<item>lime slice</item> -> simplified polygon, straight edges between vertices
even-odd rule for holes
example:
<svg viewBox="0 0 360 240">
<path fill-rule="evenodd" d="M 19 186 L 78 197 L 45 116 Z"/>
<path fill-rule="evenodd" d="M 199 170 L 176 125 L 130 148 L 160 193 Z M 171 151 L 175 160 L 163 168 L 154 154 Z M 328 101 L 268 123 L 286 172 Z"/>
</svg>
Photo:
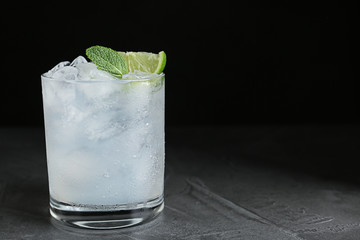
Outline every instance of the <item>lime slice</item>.
<svg viewBox="0 0 360 240">
<path fill-rule="evenodd" d="M 118 52 L 124 59 L 126 61 L 128 69 L 128 72 L 133 72 L 136 70 L 143 71 L 141 72 L 155 73 L 159 74 L 162 73 L 165 67 L 166 63 L 166 55 L 164 51 L 162 51 L 157 54 L 145 52 Z"/>
</svg>

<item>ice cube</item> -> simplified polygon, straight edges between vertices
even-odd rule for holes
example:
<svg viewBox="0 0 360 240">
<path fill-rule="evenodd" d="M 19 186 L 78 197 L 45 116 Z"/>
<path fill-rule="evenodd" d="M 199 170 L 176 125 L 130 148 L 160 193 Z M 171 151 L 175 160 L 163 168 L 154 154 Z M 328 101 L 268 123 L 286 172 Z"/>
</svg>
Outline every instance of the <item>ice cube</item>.
<svg viewBox="0 0 360 240">
<path fill-rule="evenodd" d="M 78 64 L 87 63 L 87 61 L 83 56 L 79 56 L 73 60 L 70 65 L 70 66 L 74 66 L 74 67 L 78 65 Z"/>
<path fill-rule="evenodd" d="M 101 115 L 95 116 L 89 116 L 84 123 L 84 127 L 85 126 L 88 139 L 92 140 L 93 141 L 108 140 L 113 136 L 117 134 L 118 132 L 122 130 L 121 126 L 121 122 L 116 120 L 112 114 L 101 113 Z"/>
<path fill-rule="evenodd" d="M 106 80 L 118 80 L 117 78 L 106 72 L 98 69 L 96 65 L 94 63 L 90 63 L 89 62 L 85 63 L 80 63 L 76 65 L 76 67 L 79 71 L 79 76 L 78 74 L 79 80 L 97 80 L 101 81 Z"/>
<path fill-rule="evenodd" d="M 108 73 L 97 69 L 96 65 L 92 63 L 79 63 L 76 67 L 79 71 L 78 76 L 78 80 L 83 81 L 105 81 L 100 84 L 92 84 L 92 82 L 86 82 L 83 84 L 79 84 L 76 89 L 78 96 L 82 96 L 86 99 L 92 99 L 91 101 L 96 99 L 96 103 L 93 103 L 93 105 L 107 105 L 107 102 L 112 101 L 112 98 L 109 98 L 110 95 L 115 93 L 119 91 L 118 85 L 111 82 L 105 82 L 107 81 L 118 80 Z"/>
<path fill-rule="evenodd" d="M 57 72 L 60 68 L 61 69 L 66 66 L 70 64 L 70 62 L 68 61 L 65 61 L 61 62 L 54 67 L 52 69 L 45 73 L 44 74 L 45 77 L 49 77 L 49 78 L 53 77 L 53 74 Z"/>
<path fill-rule="evenodd" d="M 78 70 L 77 68 L 70 66 L 64 66 L 53 73 L 52 78 L 57 79 L 75 80 L 77 80 Z"/>
<path fill-rule="evenodd" d="M 79 76 L 79 80 L 90 80 L 91 78 L 90 76 L 92 71 L 93 71 L 97 68 L 95 64 L 91 63 L 81 63 L 76 66 L 76 67 L 79 71 L 78 78 Z"/>
</svg>

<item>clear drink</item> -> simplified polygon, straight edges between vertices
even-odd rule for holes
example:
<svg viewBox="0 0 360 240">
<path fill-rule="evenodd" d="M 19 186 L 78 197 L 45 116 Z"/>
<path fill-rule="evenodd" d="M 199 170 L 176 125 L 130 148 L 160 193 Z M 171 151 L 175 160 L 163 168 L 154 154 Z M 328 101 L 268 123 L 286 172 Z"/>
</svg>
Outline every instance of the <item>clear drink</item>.
<svg viewBox="0 0 360 240">
<path fill-rule="evenodd" d="M 89 78 L 88 63 L 80 63 L 74 75 L 64 73 L 58 78 L 42 74 L 42 84 L 46 139 L 46 148 L 49 180 L 50 202 L 50 211 L 53 217 L 69 224 L 87 228 L 103 229 L 116 228 L 134 225 L 152 218 L 161 212 L 163 207 L 164 171 L 164 74 L 128 74 L 122 79 L 113 80 L 107 76 L 101 77 L 101 72 L 93 79 L 76 79 L 82 72 L 88 74 L 85 78 Z M 69 72 L 74 71 L 64 68 Z"/>
</svg>

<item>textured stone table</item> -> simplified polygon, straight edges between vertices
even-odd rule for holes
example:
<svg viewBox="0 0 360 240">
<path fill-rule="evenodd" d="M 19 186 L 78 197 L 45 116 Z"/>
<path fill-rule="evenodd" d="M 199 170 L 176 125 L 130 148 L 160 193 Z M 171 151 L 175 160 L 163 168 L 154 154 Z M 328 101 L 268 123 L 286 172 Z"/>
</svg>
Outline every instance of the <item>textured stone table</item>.
<svg viewBox="0 0 360 240">
<path fill-rule="evenodd" d="M 51 220 L 48 211 L 48 189 L 44 137 L 42 129 L 19 128 L 0 128 L 0 239 L 103 239 L 254 239 L 259 240 L 290 239 L 319 239 L 330 240 L 339 239 L 356 240 L 360 239 L 360 178 L 355 163 L 359 161 L 360 133 L 360 126 L 274 126 L 183 127 L 166 129 L 166 173 L 165 208 L 162 214 L 153 222 L 127 229 L 108 231 L 87 231 L 64 227 Z"/>
</svg>

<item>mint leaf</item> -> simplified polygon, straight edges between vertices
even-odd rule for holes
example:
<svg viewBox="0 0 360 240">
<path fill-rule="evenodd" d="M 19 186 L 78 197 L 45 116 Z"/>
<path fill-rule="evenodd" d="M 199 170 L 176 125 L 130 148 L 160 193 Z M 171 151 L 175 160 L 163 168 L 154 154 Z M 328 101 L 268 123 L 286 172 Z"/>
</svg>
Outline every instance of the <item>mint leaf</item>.
<svg viewBox="0 0 360 240">
<path fill-rule="evenodd" d="M 98 69 L 105 71 L 111 74 L 116 77 L 121 79 L 123 74 L 127 74 L 127 66 L 125 61 L 121 55 L 116 52 L 116 51 L 106 47 L 100 46 L 93 46 L 91 47 L 86 49 L 86 53 L 87 57 L 95 63 Z"/>
</svg>

